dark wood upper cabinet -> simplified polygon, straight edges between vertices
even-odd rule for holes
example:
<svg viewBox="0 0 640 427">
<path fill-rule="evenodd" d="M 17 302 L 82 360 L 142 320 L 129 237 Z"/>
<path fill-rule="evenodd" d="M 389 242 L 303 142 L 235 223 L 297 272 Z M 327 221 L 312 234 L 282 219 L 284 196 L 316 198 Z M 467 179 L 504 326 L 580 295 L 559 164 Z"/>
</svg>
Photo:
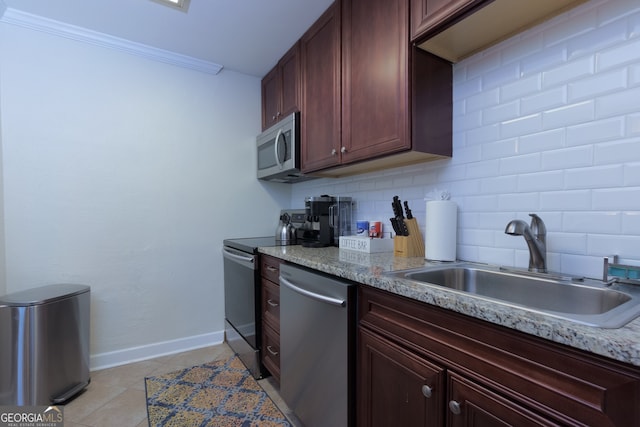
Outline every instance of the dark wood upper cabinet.
<svg viewBox="0 0 640 427">
<path fill-rule="evenodd" d="M 406 0 L 342 0 L 342 141 L 341 145 L 342 163 L 350 163 L 411 148 L 411 142 L 408 117 L 410 110 L 409 76 L 408 9 Z"/>
<path fill-rule="evenodd" d="M 300 67 L 300 45 L 297 41 L 277 64 L 262 80 L 262 131 L 276 123 L 284 117 L 300 109 L 301 100 L 300 93 L 301 72 Z"/>
<path fill-rule="evenodd" d="M 320 176 L 344 176 L 451 156 L 452 97 L 452 69 L 450 63 L 421 51 L 414 56 L 415 48 L 409 44 L 409 0 L 341 0 L 332 5 L 335 9 L 332 14 L 342 32 L 337 35 L 338 43 L 331 48 L 324 48 L 320 61 L 309 58 L 318 48 L 313 49 L 310 43 L 327 24 L 322 18 L 303 39 L 302 55 L 303 59 L 302 171 Z M 308 123 L 315 125 L 322 124 L 321 129 L 304 129 Z M 316 81 L 321 73 L 322 83 Z"/>
<path fill-rule="evenodd" d="M 414 39 L 434 29 L 444 26 L 449 25 L 453 22 L 460 19 L 477 8 L 487 4 L 494 0 L 411 0 L 411 38 Z"/>
<path fill-rule="evenodd" d="M 455 63 L 464 58 L 478 52 L 578 5 L 587 0 L 539 0 L 514 2 L 513 0 L 411 0 L 411 41 L 423 49 Z"/>
<path fill-rule="evenodd" d="M 340 154 L 341 111 L 340 70 L 341 63 L 340 52 L 340 10 L 339 3 L 334 3 L 312 26 L 303 36 L 301 41 L 302 96 L 301 123 L 301 162 L 303 173 L 330 167 L 340 164 Z"/>
</svg>

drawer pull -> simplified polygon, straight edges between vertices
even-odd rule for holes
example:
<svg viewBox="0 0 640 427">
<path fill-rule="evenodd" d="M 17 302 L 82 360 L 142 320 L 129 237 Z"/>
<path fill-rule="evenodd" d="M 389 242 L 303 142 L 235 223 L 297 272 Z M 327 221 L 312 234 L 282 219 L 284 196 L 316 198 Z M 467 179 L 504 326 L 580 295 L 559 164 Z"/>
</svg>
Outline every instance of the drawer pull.
<svg viewBox="0 0 640 427">
<path fill-rule="evenodd" d="M 276 356 L 278 356 L 279 352 L 273 350 L 271 346 L 267 345 L 267 349 L 271 355 L 275 357 Z"/>
<path fill-rule="evenodd" d="M 449 408 L 453 414 L 457 415 L 461 414 L 461 407 L 460 403 L 454 400 L 451 400 L 449 403 Z"/>
<path fill-rule="evenodd" d="M 278 307 L 279 305 L 278 303 L 274 302 L 270 299 L 268 299 L 267 302 L 271 307 Z"/>
<path fill-rule="evenodd" d="M 266 265 L 266 269 L 270 271 L 270 272 L 274 272 L 278 271 L 278 268 L 268 265 L 267 267 Z"/>
<path fill-rule="evenodd" d="M 427 385 L 423 385 L 421 391 L 422 389 L 422 394 L 427 398 L 431 398 L 432 396 L 433 389 L 429 386 Z"/>
</svg>

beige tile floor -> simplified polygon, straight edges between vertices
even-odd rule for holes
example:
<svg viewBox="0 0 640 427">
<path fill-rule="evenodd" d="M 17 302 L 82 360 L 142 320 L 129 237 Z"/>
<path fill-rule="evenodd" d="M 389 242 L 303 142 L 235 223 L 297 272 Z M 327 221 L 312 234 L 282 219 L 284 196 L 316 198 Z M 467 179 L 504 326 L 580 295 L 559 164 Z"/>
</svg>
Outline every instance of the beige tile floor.
<svg viewBox="0 0 640 427">
<path fill-rule="evenodd" d="M 90 384 L 86 390 L 66 405 L 64 409 L 65 427 L 148 427 L 144 377 L 158 375 L 186 368 L 232 355 L 233 351 L 225 343 L 214 346 L 177 354 L 92 372 Z M 276 384 L 270 377 L 259 381 L 261 385 L 283 412 L 294 421 L 295 417 L 280 398 Z"/>
</svg>

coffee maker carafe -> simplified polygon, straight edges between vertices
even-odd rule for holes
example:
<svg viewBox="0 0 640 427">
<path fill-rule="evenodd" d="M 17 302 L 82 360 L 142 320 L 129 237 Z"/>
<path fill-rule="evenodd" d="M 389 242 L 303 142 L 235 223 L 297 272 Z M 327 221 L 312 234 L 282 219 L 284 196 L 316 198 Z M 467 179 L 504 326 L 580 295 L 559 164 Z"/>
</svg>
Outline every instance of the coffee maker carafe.
<svg viewBox="0 0 640 427">
<path fill-rule="evenodd" d="M 340 236 L 351 235 L 352 209 L 352 201 L 351 197 L 339 197 L 323 195 L 321 196 L 313 196 L 305 198 L 305 209 L 307 216 L 309 222 L 317 224 L 318 231 L 316 239 L 309 241 L 303 241 L 302 245 L 308 247 L 324 247 L 333 245 L 338 246 Z"/>
</svg>

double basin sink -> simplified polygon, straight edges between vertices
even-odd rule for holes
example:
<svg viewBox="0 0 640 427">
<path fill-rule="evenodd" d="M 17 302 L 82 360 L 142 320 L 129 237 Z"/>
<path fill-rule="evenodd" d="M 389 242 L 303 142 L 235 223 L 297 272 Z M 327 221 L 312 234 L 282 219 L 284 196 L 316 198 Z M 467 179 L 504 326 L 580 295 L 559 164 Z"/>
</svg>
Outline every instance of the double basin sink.
<svg viewBox="0 0 640 427">
<path fill-rule="evenodd" d="M 429 285 L 441 286 L 455 292 L 459 292 L 505 305 L 513 306 L 583 324 L 603 328 L 620 328 L 640 315 L 640 286 L 616 283 L 608 284 L 597 280 L 512 270 L 470 263 L 458 263 L 446 265 L 385 273 L 396 278 L 405 279 Z"/>
</svg>

